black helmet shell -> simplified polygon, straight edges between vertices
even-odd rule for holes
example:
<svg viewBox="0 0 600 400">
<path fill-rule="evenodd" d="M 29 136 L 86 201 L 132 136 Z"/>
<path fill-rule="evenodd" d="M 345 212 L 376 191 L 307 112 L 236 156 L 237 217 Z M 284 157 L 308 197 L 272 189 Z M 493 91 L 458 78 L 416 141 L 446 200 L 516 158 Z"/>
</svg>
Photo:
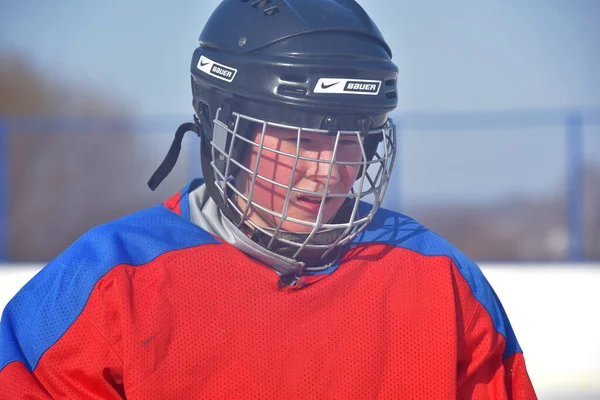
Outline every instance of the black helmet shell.
<svg viewBox="0 0 600 400">
<path fill-rule="evenodd" d="M 391 51 L 374 23 L 354 0 L 224 0 L 210 17 L 200 37 L 200 45 L 194 52 L 191 66 L 194 109 L 199 113 L 204 113 L 209 120 L 214 119 L 218 108 L 226 108 L 254 118 L 307 128 L 337 130 L 363 130 L 365 119 L 369 120 L 368 126 L 375 128 L 386 124 L 387 114 L 397 106 L 396 84 L 398 69 L 391 59 Z"/>
</svg>

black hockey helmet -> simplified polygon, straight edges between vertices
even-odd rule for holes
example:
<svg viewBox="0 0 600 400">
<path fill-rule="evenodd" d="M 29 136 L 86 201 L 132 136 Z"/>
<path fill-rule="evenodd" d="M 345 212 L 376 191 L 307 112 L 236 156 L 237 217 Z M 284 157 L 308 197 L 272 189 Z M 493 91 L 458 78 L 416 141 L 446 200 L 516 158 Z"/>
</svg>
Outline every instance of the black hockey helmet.
<svg viewBox="0 0 600 400">
<path fill-rule="evenodd" d="M 231 210 L 232 203 L 228 193 L 240 165 L 252 124 L 270 124 L 334 134 L 356 132 L 363 140 L 363 163 L 357 178 L 361 188 L 352 196 L 357 202 L 365 195 L 373 195 L 374 201 L 372 209 L 360 219 L 357 215 L 350 216 L 351 226 L 343 225 L 343 234 L 336 235 L 332 242 L 322 241 L 315 246 L 330 249 L 347 242 L 368 223 L 382 200 L 395 156 L 395 128 L 387 114 L 397 106 L 396 84 L 398 69 L 391 59 L 391 51 L 375 24 L 361 7 L 353 0 L 223 0 L 210 17 L 201 33 L 199 46 L 194 52 L 191 65 L 193 104 L 196 114 L 196 124 L 183 124 L 176 136 L 181 137 L 185 130 L 194 130 L 201 136 L 201 153 L 203 174 L 209 193 L 227 217 L 239 225 L 247 222 L 238 210 Z M 323 230 L 331 231 L 336 229 L 315 225 L 309 239 L 304 241 L 276 239 L 288 244 L 300 246 L 293 259 Z M 174 163 L 173 159 L 163 164 L 148 184 L 155 186 L 164 178 Z M 384 149 L 377 159 L 376 173 L 369 174 L 378 146 L 383 141 Z M 273 245 L 275 234 L 253 226 L 270 237 L 268 248 Z"/>
<path fill-rule="evenodd" d="M 232 110 L 264 120 L 308 128 L 340 130 L 361 130 L 367 125 L 374 128 L 383 126 L 387 119 L 387 114 L 397 106 L 396 88 L 397 68 L 391 61 L 391 51 L 374 23 L 354 0 L 223 0 L 212 14 L 200 36 L 200 45 L 194 53 L 191 66 L 194 109 L 198 114 L 209 112 L 209 120 L 215 119 L 217 108 L 228 107 Z"/>
</svg>

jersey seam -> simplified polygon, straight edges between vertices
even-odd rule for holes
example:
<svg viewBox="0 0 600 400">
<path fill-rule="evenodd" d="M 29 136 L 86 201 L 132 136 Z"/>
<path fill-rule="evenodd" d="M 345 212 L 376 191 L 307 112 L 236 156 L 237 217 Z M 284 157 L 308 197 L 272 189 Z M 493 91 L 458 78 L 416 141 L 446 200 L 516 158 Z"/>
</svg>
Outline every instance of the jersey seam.
<svg viewBox="0 0 600 400">
<path fill-rule="evenodd" d="M 471 314 L 467 321 L 468 321 L 466 325 L 465 326 L 465 332 L 469 331 L 471 329 L 474 319 L 476 313 L 482 306 L 480 302 L 476 299 L 476 305 L 471 313 Z M 501 333 L 497 332 L 495 328 L 494 329 L 498 334 L 502 335 Z"/>
<path fill-rule="evenodd" d="M 471 297 L 475 300 L 476 304 L 471 315 L 465 328 L 464 334 L 471 329 L 474 319 L 476 313 L 481 307 L 490 319 L 495 333 L 502 337 L 504 344 L 504 348 L 503 353 L 505 352 L 507 344 L 508 344 L 506 336 L 498 330 L 494 323 L 494 319 L 488 310 L 483 305 L 480 300 L 475 297 L 473 290 L 471 286 L 465 278 L 458 267 L 458 261 L 453 258 L 454 257 L 446 256 L 451 260 L 453 267 L 461 277 L 466 283 L 470 293 Z M 503 354 L 502 359 L 504 360 L 506 358 Z"/>
<path fill-rule="evenodd" d="M 11 364 L 16 363 L 20 363 L 31 373 L 23 361 L 18 359 L 13 359 L 9 361 L 1 368 L 0 369 L 0 374 Z"/>
<path fill-rule="evenodd" d="M 87 321 L 101 337 L 106 343 L 112 351 L 117 357 L 121 363 L 122 364 L 123 364 L 123 360 L 119 353 L 115 350 L 113 346 L 103 333 L 100 330 L 87 316 L 81 315 L 81 317 Z"/>
<path fill-rule="evenodd" d="M 42 384 L 38 378 L 33 371 L 29 371 L 29 370 L 25 364 L 20 360 L 13 360 L 6 363 L 4 367 L 0 369 L 0 374 L 2 374 L 9 365 L 16 363 L 20 363 L 30 375 L 32 375 L 35 380 L 39 385 L 39 386 L 43 391 L 43 393 L 49 396 L 51 395 L 48 391 Z"/>
<path fill-rule="evenodd" d="M 459 341 L 466 343 L 466 333 L 471 329 L 476 312 L 482 307 L 481 303 L 474 297 L 471 289 L 467 282 L 466 282 L 472 297 L 475 301 L 475 306 L 469 314 L 468 318 L 464 319 L 464 329 L 460 333 Z M 461 277 L 464 281 L 464 278 L 460 272 L 459 268 L 456 265 L 455 261 L 449 257 L 449 260 L 451 264 L 451 268 L 453 268 Z"/>
<path fill-rule="evenodd" d="M 88 301 L 81 312 L 80 317 L 84 318 L 104 340 L 106 343 L 117 357 L 123 366 L 124 363 L 123 360 L 120 354 L 119 354 L 111 343 L 95 323 L 88 317 L 82 313 L 89 304 L 89 301 L 93 293 L 97 288 L 100 283 L 112 272 L 116 273 L 118 268 L 125 269 L 126 264 L 119 264 L 110 269 L 104 276 L 97 281 L 88 298 Z M 123 325 L 123 318 L 121 314 L 121 328 Z"/>
<path fill-rule="evenodd" d="M 464 277 L 457 265 L 457 263 L 453 258 L 449 258 L 453 269 L 457 272 L 467 285 L 471 296 L 475 301 L 475 306 L 471 312 L 467 320 L 465 320 L 465 332 L 469 330 L 472 326 L 475 315 L 478 310 L 483 306 L 481 303 L 474 295 L 471 287 Z M 484 309 L 491 319 L 491 315 Z M 493 329 L 497 332 L 496 328 Z"/>
</svg>

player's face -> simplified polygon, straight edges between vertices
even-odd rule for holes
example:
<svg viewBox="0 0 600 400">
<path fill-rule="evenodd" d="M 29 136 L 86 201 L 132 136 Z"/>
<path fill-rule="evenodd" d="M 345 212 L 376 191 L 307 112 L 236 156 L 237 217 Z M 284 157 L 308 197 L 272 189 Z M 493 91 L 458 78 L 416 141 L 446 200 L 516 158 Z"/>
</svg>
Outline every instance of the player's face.
<svg viewBox="0 0 600 400">
<path fill-rule="evenodd" d="M 282 215 L 288 187 L 291 179 L 295 160 L 294 156 L 288 156 L 276 153 L 268 149 L 275 149 L 295 156 L 297 144 L 297 130 L 293 130 L 269 126 L 266 131 L 258 166 L 257 174 L 276 182 L 285 185 L 284 189 L 257 176 L 251 201 Z M 295 188 L 320 193 L 324 192 L 330 167 L 332 168 L 329 182 L 328 193 L 343 194 L 349 193 L 360 169 L 360 165 L 342 165 L 311 161 L 299 159 L 296 168 L 291 185 Z M 299 156 L 331 162 L 336 137 L 317 133 L 302 132 Z M 316 222 L 322 196 L 312 196 L 296 192 L 291 192 L 286 216 L 308 222 Z M 335 160 L 339 162 L 360 162 L 362 158 L 361 144 L 356 136 L 344 135 L 339 140 Z M 248 214 L 250 219 L 259 226 L 267 228 L 276 228 L 281 220 L 255 207 L 251 207 Z M 343 203 L 344 198 L 328 197 L 323 208 L 322 222 L 325 223 L 331 220 Z M 254 170 L 258 156 L 258 147 L 249 146 L 248 153 L 244 159 L 244 164 L 250 171 Z M 285 220 L 281 230 L 306 233 L 311 231 L 312 227 Z M 242 171 L 238 178 L 238 189 L 247 196 L 250 194 L 251 177 Z M 262 132 L 262 125 L 257 125 L 252 136 L 255 143 L 260 143 Z M 244 210 L 245 202 L 240 200 L 241 209 Z"/>
</svg>

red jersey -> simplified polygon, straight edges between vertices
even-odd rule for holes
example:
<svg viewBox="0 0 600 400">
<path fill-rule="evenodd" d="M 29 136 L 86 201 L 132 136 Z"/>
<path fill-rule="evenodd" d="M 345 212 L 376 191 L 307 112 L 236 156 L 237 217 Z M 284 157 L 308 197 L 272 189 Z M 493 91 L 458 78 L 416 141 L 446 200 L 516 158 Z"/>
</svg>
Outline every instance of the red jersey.
<svg viewBox="0 0 600 400">
<path fill-rule="evenodd" d="M 22 289 L 6 307 L 0 326 L 0 399 L 247 399 L 536 399 L 523 356 L 502 305 L 477 266 L 446 241 L 407 217 L 381 208 L 371 224 L 348 246 L 339 262 L 324 272 L 307 274 L 294 286 L 280 287 L 278 273 L 190 222 L 187 202 L 187 188 L 167 203 L 92 229 L 48 265 Z"/>
</svg>

